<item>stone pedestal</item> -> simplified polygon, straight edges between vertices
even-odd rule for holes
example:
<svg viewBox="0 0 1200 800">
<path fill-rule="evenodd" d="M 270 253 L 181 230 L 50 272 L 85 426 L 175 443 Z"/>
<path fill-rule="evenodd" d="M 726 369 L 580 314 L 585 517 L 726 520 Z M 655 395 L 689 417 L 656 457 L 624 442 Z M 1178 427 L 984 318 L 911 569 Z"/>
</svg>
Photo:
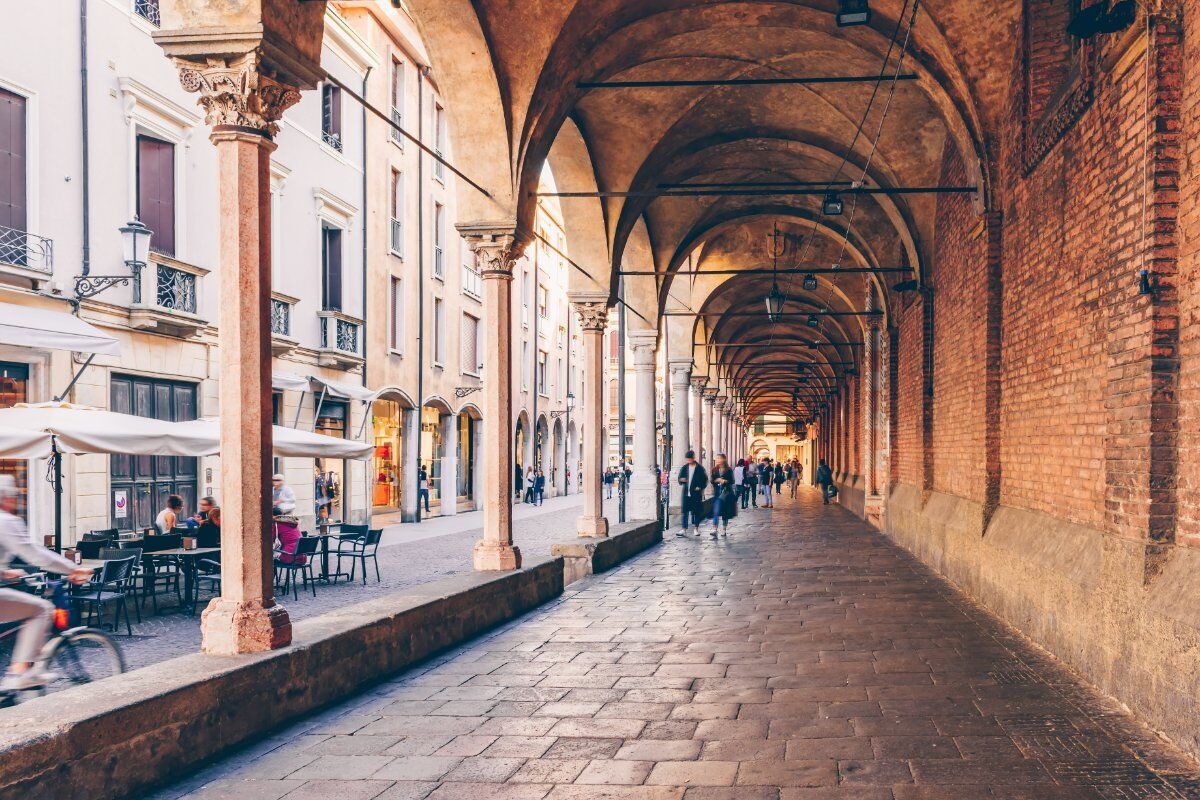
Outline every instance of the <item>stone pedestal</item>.
<svg viewBox="0 0 1200 800">
<path fill-rule="evenodd" d="M 607 294 L 598 293 L 571 293 L 570 299 L 579 316 L 584 348 L 582 369 L 588 378 L 584 388 L 583 404 L 586 417 L 583 426 L 583 509 L 577 523 L 577 534 L 582 537 L 608 537 L 609 526 L 603 512 L 602 458 L 606 431 L 604 409 L 606 401 L 605 393 L 603 336 L 607 321 Z"/>
<path fill-rule="evenodd" d="M 483 338 L 483 410 L 484 420 L 481 458 L 483 462 L 483 487 L 479 495 L 483 513 L 483 537 L 475 546 L 473 552 L 474 569 L 482 571 L 518 569 L 521 565 L 521 555 L 512 538 L 512 478 L 514 470 L 512 423 L 511 290 L 513 263 L 520 254 L 513 224 L 475 223 L 457 226 L 477 258 L 483 282 L 485 334 Z"/>
<path fill-rule="evenodd" d="M 633 357 L 635 405 L 635 424 L 633 448 L 633 472 L 631 476 L 629 492 L 629 511 L 631 520 L 644 520 L 657 518 L 659 504 L 659 482 L 655 469 L 657 462 L 656 443 L 655 355 L 657 340 L 657 332 L 652 330 L 639 330 L 629 332 L 628 339 Z"/>
</svg>

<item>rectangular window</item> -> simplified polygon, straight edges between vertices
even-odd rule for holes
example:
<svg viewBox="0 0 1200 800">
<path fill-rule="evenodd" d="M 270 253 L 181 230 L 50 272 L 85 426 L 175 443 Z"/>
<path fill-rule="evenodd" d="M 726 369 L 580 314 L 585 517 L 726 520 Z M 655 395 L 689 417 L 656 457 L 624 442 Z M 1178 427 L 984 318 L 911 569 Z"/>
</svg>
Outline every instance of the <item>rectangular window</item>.
<svg viewBox="0 0 1200 800">
<path fill-rule="evenodd" d="M 433 303 L 433 362 L 440 367 L 444 364 L 445 336 L 445 318 L 444 304 L 442 298 L 434 298 Z"/>
<path fill-rule="evenodd" d="M 461 367 L 463 372 L 474 375 L 480 374 L 482 367 L 479 344 L 479 319 L 472 315 L 463 313 L 461 334 L 462 362 Z"/>
<path fill-rule="evenodd" d="M 547 395 L 547 352 L 539 350 L 538 354 L 537 371 L 537 388 L 540 395 Z"/>
<path fill-rule="evenodd" d="M 322 138 L 325 143 L 339 152 L 343 150 L 341 118 L 341 92 L 340 88 L 330 83 L 325 83 L 322 87 Z"/>
<path fill-rule="evenodd" d="M 529 323 L 531 282 L 529 269 L 526 267 L 522 272 L 522 282 L 521 286 L 522 304 L 522 324 L 527 327 Z"/>
<path fill-rule="evenodd" d="M 434 277 L 444 280 L 445 275 L 444 258 L 444 222 L 445 214 L 443 205 L 435 202 L 433 212 L 433 273 Z"/>
<path fill-rule="evenodd" d="M 391 71 L 391 120 L 396 125 L 403 125 L 405 81 L 405 63 L 398 59 L 393 59 Z M 392 141 L 403 147 L 404 137 L 395 127 L 391 127 L 390 134 Z"/>
<path fill-rule="evenodd" d="M 342 311 L 342 232 L 339 228 L 327 227 L 322 227 L 322 306 L 323 310 Z"/>
<path fill-rule="evenodd" d="M 460 240 L 463 252 L 462 273 L 462 286 L 463 292 L 476 299 L 482 299 L 482 282 L 480 274 L 476 266 L 475 254 L 465 240 Z"/>
<path fill-rule="evenodd" d="M 539 285 L 537 289 L 537 299 L 538 317 L 544 320 L 548 317 L 548 289 L 543 285 Z"/>
<path fill-rule="evenodd" d="M 446 149 L 446 132 L 445 113 L 442 105 L 434 103 L 433 130 L 435 141 L 435 151 L 439 157 L 444 157 Z M 438 180 L 444 182 L 445 178 L 445 166 L 439 161 L 434 161 L 434 177 Z"/>
<path fill-rule="evenodd" d="M 564 397 L 566 384 L 566 379 L 564 369 L 564 362 L 561 357 L 557 359 L 557 379 L 556 394 L 560 399 Z"/>
<path fill-rule="evenodd" d="M 529 345 L 528 341 L 523 341 L 521 353 L 521 380 L 522 390 L 528 391 L 529 386 L 530 359 L 529 354 Z"/>
<path fill-rule="evenodd" d="M 151 250 L 170 256 L 175 255 L 175 190 L 174 145 L 148 136 L 140 135 L 137 139 L 137 210 L 139 220 L 152 231 Z"/>
<path fill-rule="evenodd" d="M 403 353 L 404 313 L 404 304 L 403 281 L 401 277 L 392 276 L 390 283 L 390 334 L 389 345 L 391 350 L 397 353 Z"/>
<path fill-rule="evenodd" d="M 390 251 L 397 256 L 403 256 L 403 220 L 404 216 L 403 177 L 401 172 L 393 170 L 391 174 L 389 244 Z"/>
<path fill-rule="evenodd" d="M 26 98 L 0 88 L 0 227 L 24 232 L 27 228 L 27 117 Z M 0 260 L 13 261 L 4 251 L 6 246 L 0 244 Z M 16 249 L 24 250 L 22 242 Z"/>
</svg>

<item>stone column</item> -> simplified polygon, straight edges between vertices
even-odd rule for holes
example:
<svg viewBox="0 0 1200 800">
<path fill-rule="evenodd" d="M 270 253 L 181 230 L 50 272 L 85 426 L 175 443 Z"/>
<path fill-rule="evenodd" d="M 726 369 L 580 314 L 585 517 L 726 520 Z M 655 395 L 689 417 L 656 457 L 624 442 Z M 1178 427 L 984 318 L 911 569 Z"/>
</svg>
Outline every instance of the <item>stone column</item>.
<svg viewBox="0 0 1200 800">
<path fill-rule="evenodd" d="M 420 435 L 420 409 L 406 408 L 401 411 L 402 436 L 401 441 L 402 464 L 401 481 L 401 521 L 406 522 L 416 522 L 418 505 L 418 483 L 419 465 L 417 461 L 417 445 Z"/>
<path fill-rule="evenodd" d="M 685 360 L 673 360 L 668 364 L 672 394 L 672 433 L 673 437 L 672 462 L 672 471 L 677 473 L 686 461 L 686 452 L 691 446 L 689 387 L 692 366 L 691 359 Z M 671 497 L 670 506 L 678 509 L 681 505 L 681 488 L 673 474 L 667 478 Z"/>
<path fill-rule="evenodd" d="M 583 427 L 583 511 L 577 522 L 577 534 L 582 537 L 608 537 L 608 522 L 603 513 L 602 461 L 607 427 L 605 423 L 604 334 L 607 321 L 607 294 L 600 292 L 590 293 L 570 293 L 569 297 L 580 318 L 580 325 L 584 346 L 582 367 L 587 378 L 582 400 L 586 417 Z"/>
<path fill-rule="evenodd" d="M 717 436 L 715 408 L 717 396 L 717 389 L 705 389 L 703 393 L 704 414 L 703 423 L 703 433 L 708 450 L 703 455 L 703 463 L 707 470 L 711 465 L 716 453 L 717 443 Z"/>
<path fill-rule="evenodd" d="M 270 154 L 276 149 L 273 139 L 283 112 L 301 99 L 297 87 L 272 78 L 255 51 L 228 58 L 176 59 L 183 89 L 199 94 L 217 151 L 219 211 L 219 327 L 221 436 L 222 594 L 210 602 L 201 619 L 203 651 L 217 655 L 256 652 L 287 646 L 292 639 L 288 613 L 274 599 L 271 542 L 269 535 L 272 442 L 271 339 L 269 327 L 271 284 Z"/>
<path fill-rule="evenodd" d="M 512 570 L 521 567 L 521 555 L 512 538 L 512 484 L 514 467 L 513 448 L 512 348 L 511 291 L 513 265 L 524 247 L 517 242 L 514 225 L 507 223 L 471 223 L 457 226 L 478 260 L 483 281 L 485 334 L 483 338 L 483 438 L 481 456 L 483 463 L 483 489 L 480 496 L 483 512 L 483 537 L 473 548 L 473 565 L 477 571 Z"/>
<path fill-rule="evenodd" d="M 657 330 L 637 330 L 628 332 L 627 337 L 633 358 L 635 423 L 633 449 L 633 472 L 631 476 L 629 492 L 629 519 L 643 520 L 656 518 L 659 504 L 659 485 L 654 470 L 657 460 L 656 438 L 657 434 L 655 385 Z"/>
<path fill-rule="evenodd" d="M 452 413 L 441 416 L 443 451 L 443 456 L 441 460 L 441 498 L 440 515 L 445 516 L 456 515 L 458 511 L 457 494 L 458 460 L 458 416 Z"/>
<path fill-rule="evenodd" d="M 702 377 L 692 377 L 691 381 L 692 391 L 692 416 L 693 434 L 690 441 L 690 447 L 693 451 L 697 460 L 702 460 L 705 443 L 703 408 L 703 391 L 707 380 Z"/>
</svg>

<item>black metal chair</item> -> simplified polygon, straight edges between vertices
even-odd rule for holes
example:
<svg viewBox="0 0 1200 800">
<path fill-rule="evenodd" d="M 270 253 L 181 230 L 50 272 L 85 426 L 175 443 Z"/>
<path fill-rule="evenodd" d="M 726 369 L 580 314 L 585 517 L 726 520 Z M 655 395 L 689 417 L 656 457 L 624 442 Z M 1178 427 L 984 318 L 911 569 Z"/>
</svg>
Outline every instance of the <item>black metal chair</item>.
<svg viewBox="0 0 1200 800">
<path fill-rule="evenodd" d="M 198 560 L 195 566 L 195 572 L 192 599 L 191 612 L 194 616 L 198 602 L 200 590 L 203 585 L 207 584 L 214 597 L 220 595 L 221 591 L 220 553 L 215 553 L 209 557 Z"/>
<path fill-rule="evenodd" d="M 98 559 L 102 550 L 108 548 L 112 545 L 113 541 L 107 538 L 86 538 L 79 540 L 76 544 L 76 548 L 80 553 L 81 557 L 85 559 Z"/>
<path fill-rule="evenodd" d="M 349 580 L 353 581 L 357 566 L 361 563 L 363 585 L 367 582 L 366 559 L 372 560 L 376 571 L 377 583 L 381 580 L 377 556 L 378 547 L 382 534 L 382 529 L 370 529 L 360 538 L 343 537 L 339 543 L 335 554 L 337 558 L 337 572 L 341 575 L 341 560 L 346 557 L 352 561 Z"/>
<path fill-rule="evenodd" d="M 147 597 L 151 599 L 155 614 L 159 613 L 157 598 L 160 588 L 166 592 L 174 592 L 179 604 L 183 604 L 180 581 L 182 574 L 182 569 L 178 558 L 170 555 L 160 556 L 155 553 L 165 550 L 178 549 L 183 542 L 180 534 L 161 534 L 145 537 L 141 544 L 144 556 L 144 570 L 142 578 L 143 600 Z"/>
<path fill-rule="evenodd" d="M 107 540 L 112 540 L 118 538 L 118 529 L 114 528 L 109 529 L 95 530 L 83 534 L 82 540 L 86 541 Z"/>
<path fill-rule="evenodd" d="M 106 561 L 97 577 L 72 597 L 73 602 L 87 607 L 89 619 L 94 617 L 103 626 L 106 607 L 110 605 L 118 605 L 113 620 L 113 631 L 117 631 L 123 611 L 127 629 L 127 636 L 132 634 L 126 599 L 129 582 L 137 559 L 133 556 Z"/>
<path fill-rule="evenodd" d="M 310 586 L 314 597 L 316 597 L 315 578 L 312 571 L 313 563 L 321 541 L 320 537 L 302 536 L 297 542 L 293 552 L 284 551 L 277 553 L 274 562 L 277 584 L 279 574 L 284 576 L 283 591 L 285 595 L 290 585 L 294 600 L 298 600 L 298 588 L 295 581 L 296 574 L 299 573 L 306 586 Z M 281 558 L 285 555 L 291 558 L 286 562 Z"/>
<path fill-rule="evenodd" d="M 140 624 L 142 620 L 140 611 L 141 605 L 136 600 L 141 594 L 144 575 L 142 560 L 142 549 L 133 547 L 103 548 L 99 554 L 99 558 L 104 561 L 121 560 L 129 558 L 134 558 L 134 566 L 127 582 L 126 588 L 128 592 L 133 594 L 135 598 L 135 611 Z"/>
</svg>

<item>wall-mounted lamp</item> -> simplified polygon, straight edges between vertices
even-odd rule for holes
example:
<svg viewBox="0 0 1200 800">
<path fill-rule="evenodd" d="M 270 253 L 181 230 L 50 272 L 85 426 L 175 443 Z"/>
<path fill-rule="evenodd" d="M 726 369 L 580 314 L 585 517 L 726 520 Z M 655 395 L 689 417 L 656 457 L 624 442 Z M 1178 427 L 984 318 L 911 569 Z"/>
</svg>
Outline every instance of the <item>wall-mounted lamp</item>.
<svg viewBox="0 0 1200 800">
<path fill-rule="evenodd" d="M 1138 294 L 1144 296 L 1152 296 L 1154 292 L 1148 269 L 1142 269 L 1139 273 L 1139 283 Z"/>
<path fill-rule="evenodd" d="M 824 215 L 829 216 L 839 216 L 843 214 L 844 210 L 844 202 L 837 193 L 830 193 L 825 195 L 822 206 Z"/>
<path fill-rule="evenodd" d="M 836 20 L 839 27 L 855 26 L 868 24 L 872 18 L 868 0 L 839 0 Z"/>
</svg>

